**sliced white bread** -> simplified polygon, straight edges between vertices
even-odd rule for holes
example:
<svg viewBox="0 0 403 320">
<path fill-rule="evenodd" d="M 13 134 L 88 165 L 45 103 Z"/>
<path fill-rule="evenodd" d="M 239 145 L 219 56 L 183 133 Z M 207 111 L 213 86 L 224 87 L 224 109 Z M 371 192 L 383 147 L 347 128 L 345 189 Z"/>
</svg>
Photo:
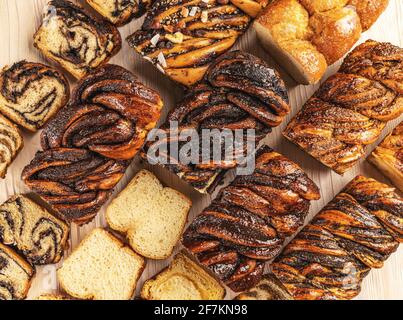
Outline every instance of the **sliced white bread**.
<svg viewBox="0 0 403 320">
<path fill-rule="evenodd" d="M 180 238 L 186 223 L 188 214 L 192 204 L 190 200 L 182 194 L 173 189 L 164 187 L 157 178 L 150 172 L 146 170 L 141 170 L 129 184 L 112 202 L 107 209 L 106 216 L 106 220 L 111 228 L 126 235 L 131 246 L 136 252 L 145 257 L 152 259 L 164 259 L 169 257 Z"/>
</svg>

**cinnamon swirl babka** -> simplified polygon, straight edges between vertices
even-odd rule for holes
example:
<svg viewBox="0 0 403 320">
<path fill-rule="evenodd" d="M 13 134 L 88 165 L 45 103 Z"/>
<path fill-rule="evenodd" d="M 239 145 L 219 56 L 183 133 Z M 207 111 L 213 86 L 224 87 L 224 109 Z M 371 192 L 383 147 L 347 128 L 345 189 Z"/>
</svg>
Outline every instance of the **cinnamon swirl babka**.
<svg viewBox="0 0 403 320">
<path fill-rule="evenodd" d="M 41 144 L 44 151 L 38 153 L 29 165 L 23 170 L 22 177 L 26 184 L 35 191 L 68 221 L 73 221 L 79 224 L 89 222 L 108 198 L 113 189 L 120 180 L 131 161 L 142 146 L 149 130 L 155 126 L 159 118 L 162 107 L 162 101 L 157 93 L 141 84 L 133 74 L 121 67 L 114 65 L 108 65 L 99 68 L 80 81 L 74 93 L 71 105 L 62 109 L 48 124 L 42 133 Z"/>
<path fill-rule="evenodd" d="M 46 7 L 42 23 L 34 37 L 34 45 L 48 58 L 57 62 L 75 77 L 80 79 L 92 70 L 105 63 L 121 49 L 121 37 L 116 27 L 106 20 L 90 14 L 85 11 L 81 6 L 74 4 L 66 0 L 51 0 Z"/>
<path fill-rule="evenodd" d="M 403 240 L 403 199 L 398 196 L 392 188 L 373 179 L 358 176 L 334 199 L 286 246 L 282 253 L 272 264 L 272 269 L 274 273 L 295 299 L 350 299 L 358 295 L 363 279 L 372 268 L 381 268 L 384 262 Z"/>
<path fill-rule="evenodd" d="M 367 160 L 376 166 L 385 176 L 389 178 L 398 189 L 403 193 L 403 122 L 401 122 L 383 141 L 370 155 Z"/>
<path fill-rule="evenodd" d="M 21 150 L 23 146 L 23 138 L 17 127 L 16 128 L 13 124 L 0 114 L 0 178 L 4 178 L 7 172 L 9 166 Z"/>
<path fill-rule="evenodd" d="M 214 59 L 231 48 L 239 36 L 243 34 L 248 27 L 252 17 L 256 16 L 258 12 L 266 4 L 268 0 L 250 0 L 246 1 L 234 0 L 156 0 L 148 12 L 141 30 L 137 31 L 127 39 L 130 45 L 147 60 L 151 62 L 162 72 L 175 81 L 186 86 L 190 86 L 201 80 Z"/>
<path fill-rule="evenodd" d="M 183 236 L 183 245 L 196 256 L 200 263 L 207 267 L 232 289 L 237 292 L 247 290 L 259 282 L 263 273 L 264 262 L 273 258 L 280 252 L 286 238 L 294 234 L 303 223 L 310 206 L 310 200 L 320 199 L 319 189 L 296 164 L 265 146 L 258 150 L 256 160 L 256 168 L 253 174 L 245 176 L 238 176 L 228 187 L 224 188 L 210 206 L 203 211 L 191 224 Z"/>
<path fill-rule="evenodd" d="M 55 69 L 39 63 L 35 63 L 23 61 L 14 64 L 10 67 L 5 67 L 0 75 L 0 111 L 15 123 L 29 130 L 34 132 L 41 128 L 57 111 L 67 103 L 70 94 L 69 85 L 64 75 L 59 72 Z"/>
<path fill-rule="evenodd" d="M 359 46 L 347 56 L 338 73 L 330 77 L 308 101 L 297 115 L 288 125 L 283 134 L 287 139 L 296 144 L 315 158 L 341 175 L 350 169 L 364 156 L 366 146 L 376 141 L 384 128 L 387 121 L 397 118 L 403 113 L 403 77 L 403 49 L 388 43 L 380 43 L 370 40 Z"/>
<path fill-rule="evenodd" d="M 0 243 L 0 300 L 20 300 L 25 299 L 28 293 L 35 271 L 28 262 L 27 262 L 20 256 L 10 248 Z"/>
<path fill-rule="evenodd" d="M 60 260 L 67 245 L 69 230 L 68 226 L 62 221 L 53 216 L 46 210 L 24 196 L 18 195 L 11 198 L 0 206 L 0 242 L 15 247 L 26 257 L 28 261 L 35 265 L 39 265 L 56 263 Z"/>
<path fill-rule="evenodd" d="M 89 5 L 115 25 L 120 26 L 124 25 L 130 22 L 133 18 L 141 16 L 149 6 L 152 0 L 85 0 Z"/>
<path fill-rule="evenodd" d="M 270 132 L 272 127 L 278 126 L 289 112 L 288 97 L 286 87 L 276 71 L 268 67 L 266 63 L 251 54 L 239 51 L 233 51 L 223 55 L 212 64 L 206 74 L 203 82 L 189 90 L 184 98 L 174 110 L 169 114 L 165 123 L 160 129 L 164 131 L 166 137 L 147 144 L 143 156 L 151 160 L 150 155 L 162 145 L 179 144 L 179 150 L 187 141 L 178 141 L 178 137 L 171 131 L 171 122 L 177 122 L 179 134 L 192 130 L 196 130 L 200 138 L 205 129 L 214 130 L 226 129 L 234 133 L 238 129 L 243 129 L 242 136 L 239 142 L 243 143 L 243 150 L 234 150 L 233 161 L 225 160 L 226 149 L 224 140 L 220 141 L 217 150 L 222 152 L 222 161 L 202 161 L 203 153 L 203 141 L 200 141 L 199 156 L 199 163 L 182 164 L 179 160 L 178 155 L 171 153 L 169 146 L 166 154 L 160 151 L 158 156 L 169 170 L 174 172 L 200 192 L 204 193 L 212 191 L 220 181 L 225 170 L 236 167 L 241 160 L 235 153 L 243 153 L 244 157 L 247 157 L 248 139 L 254 139 L 256 145 Z M 248 130 L 253 130 L 254 136 L 248 137 Z M 211 136 L 212 143 L 215 138 Z"/>
</svg>

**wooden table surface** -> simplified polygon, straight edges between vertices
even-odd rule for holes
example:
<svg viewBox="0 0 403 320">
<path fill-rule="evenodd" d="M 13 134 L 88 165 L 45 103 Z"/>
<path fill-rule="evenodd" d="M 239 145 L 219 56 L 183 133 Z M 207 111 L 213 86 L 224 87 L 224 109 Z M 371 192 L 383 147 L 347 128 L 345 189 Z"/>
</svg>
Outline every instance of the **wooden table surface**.
<svg viewBox="0 0 403 320">
<path fill-rule="evenodd" d="M 287 76 L 260 47 L 253 31 L 249 30 L 238 42 L 235 48 L 239 48 L 254 54 L 264 59 L 272 66 L 279 70 L 287 84 L 292 108 L 292 112 L 280 127 L 274 129 L 267 139 L 267 143 L 277 151 L 297 162 L 320 187 L 322 198 L 312 203 L 309 219 L 335 196 L 346 184 L 359 173 L 389 183 L 382 174 L 364 160 L 343 176 L 338 175 L 325 167 L 282 137 L 281 132 L 289 121 L 318 87 L 319 85 L 306 86 L 298 85 Z M 23 59 L 48 63 L 33 46 L 33 35 L 40 23 L 43 8 L 47 0 L 0 0 L 0 67 Z M 387 261 L 382 269 L 372 271 L 364 281 L 362 291 L 358 299 L 403 299 L 403 245 Z M 122 51 L 110 61 L 128 69 L 137 74 L 146 84 L 161 92 L 165 105 L 163 120 L 168 110 L 182 97 L 182 90 L 137 55 L 124 40 Z M 370 39 L 390 42 L 401 47 L 403 46 L 403 0 L 391 0 L 387 9 L 373 27 L 361 36 L 360 42 Z M 15 194 L 30 192 L 20 178 L 23 167 L 29 163 L 36 152 L 40 149 L 39 134 L 31 134 L 24 131 L 25 147 L 9 169 L 6 179 L 0 181 L 0 203 Z M 189 221 L 210 203 L 211 197 L 202 196 L 161 167 L 150 168 L 165 184 L 182 192 L 192 199 L 193 206 L 189 217 Z M 57 283 L 56 272 L 58 264 L 37 268 L 37 273 L 28 297 L 33 298 L 43 293 L 57 293 L 59 288 Z M 71 249 L 76 247 L 82 238 L 95 227 L 105 226 L 104 207 L 94 221 L 83 227 L 71 226 L 70 249 L 64 254 L 69 255 Z M 164 261 L 149 261 L 138 285 L 137 292 L 141 287 L 142 283 L 160 270 L 169 263 L 170 259 Z M 128 170 L 124 178 L 115 190 L 115 196 L 144 165 L 137 158 Z M 139 28 L 143 19 L 139 19 L 119 29 L 123 39 Z M 377 143 L 368 147 L 368 154 L 401 119 L 400 119 L 390 122 Z M 329 68 L 324 79 L 335 72 L 339 63 Z"/>
</svg>

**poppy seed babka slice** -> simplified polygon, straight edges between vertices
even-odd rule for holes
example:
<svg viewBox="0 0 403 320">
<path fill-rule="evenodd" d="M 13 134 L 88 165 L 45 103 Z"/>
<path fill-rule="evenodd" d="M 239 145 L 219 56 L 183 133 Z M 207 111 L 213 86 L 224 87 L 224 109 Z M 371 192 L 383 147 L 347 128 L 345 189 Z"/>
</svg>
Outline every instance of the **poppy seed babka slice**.
<svg viewBox="0 0 403 320">
<path fill-rule="evenodd" d="M 29 130 L 34 132 L 41 128 L 56 112 L 68 102 L 69 96 L 69 84 L 63 74 L 52 68 L 42 64 L 24 61 L 20 61 L 10 66 L 5 67 L 0 75 L 0 112 L 17 124 Z"/>
<path fill-rule="evenodd" d="M 18 129 L 8 120 L 4 117 L 0 115 L 0 178 L 4 178 L 7 172 L 7 169 L 22 148 L 23 146 L 23 139 Z"/>
<path fill-rule="evenodd" d="M 35 272 L 33 268 L 21 257 L 10 248 L 0 243 L 0 300 L 21 300 L 26 298 L 31 282 L 33 276 Z"/>
<path fill-rule="evenodd" d="M 67 243 L 69 232 L 69 227 L 62 221 L 53 216 L 49 212 L 21 194 L 13 197 L 0 206 L 0 241 L 7 245 L 11 245 L 15 247 L 24 254 L 28 261 L 35 265 L 57 263 L 61 258 Z"/>
</svg>

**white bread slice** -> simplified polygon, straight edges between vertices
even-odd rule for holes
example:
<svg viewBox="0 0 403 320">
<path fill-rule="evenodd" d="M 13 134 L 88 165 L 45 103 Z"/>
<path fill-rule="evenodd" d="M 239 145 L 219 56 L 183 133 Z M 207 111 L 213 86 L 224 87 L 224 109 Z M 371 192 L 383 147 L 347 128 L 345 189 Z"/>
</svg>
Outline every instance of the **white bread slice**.
<svg viewBox="0 0 403 320">
<path fill-rule="evenodd" d="M 61 268 L 57 272 L 62 288 L 71 296 L 80 299 L 109 300 L 128 300 L 132 298 L 136 287 L 137 282 L 145 266 L 145 261 L 122 242 L 107 231 L 98 228 L 93 230 L 81 243 L 65 261 Z"/>
<path fill-rule="evenodd" d="M 182 194 L 171 188 L 164 188 L 158 179 L 150 172 L 146 170 L 141 170 L 133 179 L 129 184 L 112 202 L 107 209 L 106 216 L 106 220 L 111 228 L 126 235 L 131 246 L 136 252 L 145 257 L 153 259 L 164 259 L 169 257 L 172 253 L 175 246 L 179 240 L 185 226 L 189 210 L 192 204 L 190 200 Z"/>
<path fill-rule="evenodd" d="M 216 300 L 223 299 L 225 295 L 225 289 L 212 277 L 203 269 L 183 253 L 179 253 L 172 262 L 171 265 L 158 274 L 153 278 L 145 282 L 141 292 L 141 298 L 148 300 Z"/>
</svg>

